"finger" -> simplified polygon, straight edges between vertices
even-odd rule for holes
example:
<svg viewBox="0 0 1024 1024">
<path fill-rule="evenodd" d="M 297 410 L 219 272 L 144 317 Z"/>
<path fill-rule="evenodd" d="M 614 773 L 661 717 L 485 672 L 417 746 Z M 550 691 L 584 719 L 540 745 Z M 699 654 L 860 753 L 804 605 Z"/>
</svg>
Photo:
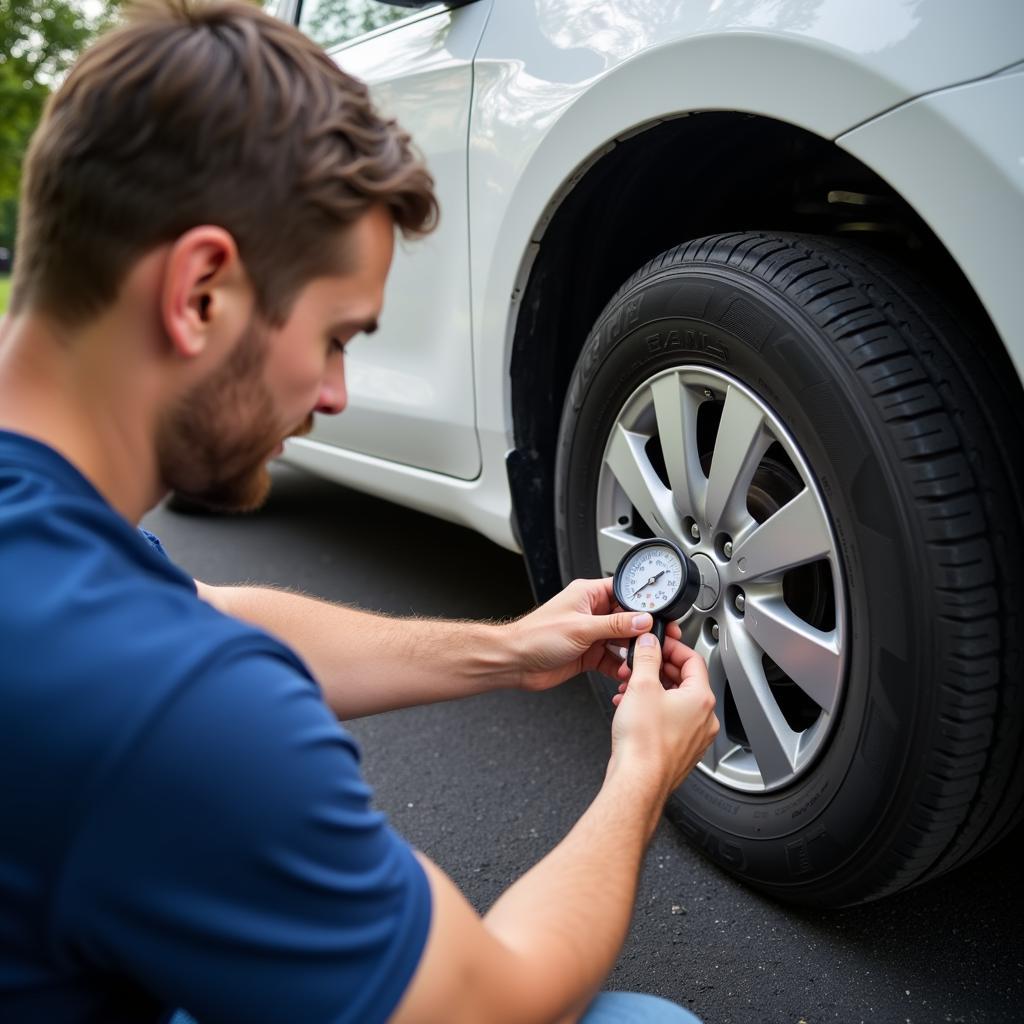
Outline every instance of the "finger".
<svg viewBox="0 0 1024 1024">
<path fill-rule="evenodd" d="M 655 684 L 660 688 L 660 670 L 662 657 L 661 646 L 652 633 L 645 633 L 637 639 L 633 655 L 633 666 L 630 681 L 631 686 L 647 688 Z"/>
<path fill-rule="evenodd" d="M 678 668 L 670 664 L 662 664 L 661 677 L 663 684 L 668 688 L 673 689 L 679 686 L 681 679 Z"/>
<path fill-rule="evenodd" d="M 678 673 L 679 668 L 685 660 L 685 652 L 680 650 L 682 646 L 678 640 L 666 638 L 663 648 L 663 667 L 667 669 L 671 668 Z"/>
<path fill-rule="evenodd" d="M 653 628 L 653 620 L 649 613 L 619 612 L 607 615 L 593 615 L 583 617 L 580 627 L 583 636 L 591 642 L 623 638 L 632 638 L 648 632 Z"/>
<path fill-rule="evenodd" d="M 584 579 L 576 580 L 571 586 L 578 587 L 583 599 L 580 608 L 587 608 L 592 615 L 605 615 L 610 613 L 615 606 L 612 577 L 595 579 Z"/>
<path fill-rule="evenodd" d="M 680 640 L 682 636 L 681 628 L 677 622 L 670 622 L 666 629 L 666 638 L 671 638 L 675 640 Z"/>
<path fill-rule="evenodd" d="M 620 671 L 624 663 L 619 657 L 599 648 L 600 656 L 595 666 L 586 661 L 585 665 L 588 671 L 596 671 L 612 679 L 620 678 Z"/>
<path fill-rule="evenodd" d="M 687 649 L 689 653 L 680 666 L 680 688 L 692 685 L 709 687 L 709 676 L 707 666 L 703 657 L 695 651 Z"/>
<path fill-rule="evenodd" d="M 679 670 L 681 675 L 685 675 L 687 671 L 706 671 L 704 660 L 695 650 L 679 641 L 674 641 L 665 644 L 665 660 Z"/>
<path fill-rule="evenodd" d="M 675 664 L 680 665 L 694 650 L 685 644 L 677 637 L 671 637 L 667 634 L 664 646 L 664 650 L 665 660 L 671 661 Z"/>
</svg>

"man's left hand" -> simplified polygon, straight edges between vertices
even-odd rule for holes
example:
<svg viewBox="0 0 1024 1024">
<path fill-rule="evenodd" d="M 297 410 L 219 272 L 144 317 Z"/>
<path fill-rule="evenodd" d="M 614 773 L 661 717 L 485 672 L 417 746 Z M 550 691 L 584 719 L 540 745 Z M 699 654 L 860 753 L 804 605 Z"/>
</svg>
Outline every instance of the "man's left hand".
<svg viewBox="0 0 1024 1024">
<path fill-rule="evenodd" d="M 548 602 L 505 628 L 510 631 L 513 648 L 517 653 L 518 686 L 523 689 L 537 691 L 551 688 L 582 672 L 598 671 L 612 678 L 620 678 L 619 669 L 623 662 L 623 650 L 631 639 L 651 630 L 654 622 L 649 614 L 624 611 L 614 602 L 611 578 L 592 580 L 576 580 Z M 666 652 L 678 642 L 681 634 L 677 624 L 670 623 L 666 632 Z M 678 684 L 668 671 L 662 682 L 667 686 Z M 671 667 L 670 658 L 664 661 Z"/>
</svg>

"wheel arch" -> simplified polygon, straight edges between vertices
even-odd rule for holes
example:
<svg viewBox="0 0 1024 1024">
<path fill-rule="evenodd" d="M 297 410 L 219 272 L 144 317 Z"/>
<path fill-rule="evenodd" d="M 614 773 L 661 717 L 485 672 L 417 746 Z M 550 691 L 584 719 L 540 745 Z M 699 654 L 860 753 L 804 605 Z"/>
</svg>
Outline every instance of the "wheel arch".
<svg viewBox="0 0 1024 1024">
<path fill-rule="evenodd" d="M 592 324 L 619 286 L 644 262 L 681 241 L 725 231 L 766 229 L 859 237 L 930 277 L 972 321 L 980 346 L 1007 371 L 1003 379 L 1021 393 L 1020 381 L 988 316 L 955 260 L 906 200 L 868 166 L 832 142 L 797 126 L 759 115 L 720 111 L 679 116 L 650 124 L 609 143 L 560 193 L 543 215 L 534 237 L 539 237 L 515 313 L 509 367 L 509 391 L 514 447 L 506 457 L 514 525 L 536 596 L 543 601 L 560 587 L 554 524 L 554 454 L 565 393 L 574 365 Z"/>
</svg>

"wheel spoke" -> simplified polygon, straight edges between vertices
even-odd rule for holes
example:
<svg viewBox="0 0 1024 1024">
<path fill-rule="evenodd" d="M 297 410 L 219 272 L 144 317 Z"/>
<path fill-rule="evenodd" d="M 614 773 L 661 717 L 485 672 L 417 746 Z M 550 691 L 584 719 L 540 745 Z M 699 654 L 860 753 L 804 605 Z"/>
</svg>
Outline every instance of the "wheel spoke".
<svg viewBox="0 0 1024 1024">
<path fill-rule="evenodd" d="M 737 749 L 737 744 L 727 736 L 724 726 L 724 706 L 727 678 L 720 650 L 718 645 L 710 645 L 702 639 L 695 648 L 706 659 L 708 670 L 710 687 L 715 697 L 716 707 L 720 728 L 715 738 L 702 757 L 700 762 L 712 772 L 716 770 L 723 760 Z"/>
<path fill-rule="evenodd" d="M 795 770 L 798 736 L 788 725 L 771 692 L 762 667 L 760 652 L 742 630 L 734 627 L 722 630 L 720 645 L 722 660 L 737 709 L 764 783 L 769 786 L 788 778 Z"/>
<path fill-rule="evenodd" d="M 627 430 L 617 424 L 609 447 L 606 462 L 634 508 L 654 534 L 678 538 L 682 532 L 681 522 L 672 502 L 671 493 L 658 477 L 644 449 L 649 436 Z"/>
<path fill-rule="evenodd" d="M 598 552 L 601 570 L 606 575 L 612 575 L 622 557 L 637 541 L 637 537 L 625 529 L 613 526 L 598 530 Z"/>
<path fill-rule="evenodd" d="M 733 559 L 743 579 L 752 580 L 768 575 L 780 574 L 784 571 L 827 556 L 831 549 L 828 526 L 823 513 L 811 490 L 807 487 L 785 505 L 736 543 L 733 553 Z"/>
<path fill-rule="evenodd" d="M 691 391 L 685 387 L 677 373 L 658 378 L 651 386 L 659 437 L 676 508 L 681 514 L 700 519 L 703 509 L 707 483 L 701 468 L 697 446 L 697 404 Z"/>
<path fill-rule="evenodd" d="M 753 475 L 764 453 L 771 444 L 771 438 L 764 426 L 764 414 L 757 404 L 736 387 L 729 387 L 717 435 L 708 481 L 704 523 L 714 534 L 723 528 L 735 534 L 746 517 L 746 498 Z"/>
<path fill-rule="evenodd" d="M 710 649 L 704 640 L 702 631 L 703 621 L 701 616 L 694 614 L 690 614 L 680 622 L 682 642 L 700 653 L 707 662 Z"/>
<path fill-rule="evenodd" d="M 831 713 L 836 703 L 841 681 L 841 662 L 836 631 L 824 632 L 815 629 L 798 617 L 779 599 L 760 600 L 748 596 L 744 620 L 746 630 L 776 664 L 824 711 Z"/>
</svg>

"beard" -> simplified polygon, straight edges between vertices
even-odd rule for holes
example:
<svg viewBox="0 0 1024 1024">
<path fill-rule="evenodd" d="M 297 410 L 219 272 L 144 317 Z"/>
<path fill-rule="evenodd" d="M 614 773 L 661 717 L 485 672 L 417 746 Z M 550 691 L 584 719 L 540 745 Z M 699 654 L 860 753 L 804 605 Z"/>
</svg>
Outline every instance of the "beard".
<svg viewBox="0 0 1024 1024">
<path fill-rule="evenodd" d="M 268 354 L 268 331 L 253 315 L 229 358 L 208 378 L 200 382 L 164 417 L 158 428 L 157 452 L 160 475 L 164 485 L 190 501 L 221 511 L 242 512 L 255 510 L 265 502 L 272 483 L 266 464 L 273 450 L 289 430 L 275 416 L 273 400 L 263 378 Z M 312 412 L 294 434 L 306 433 L 312 428 Z"/>
</svg>

